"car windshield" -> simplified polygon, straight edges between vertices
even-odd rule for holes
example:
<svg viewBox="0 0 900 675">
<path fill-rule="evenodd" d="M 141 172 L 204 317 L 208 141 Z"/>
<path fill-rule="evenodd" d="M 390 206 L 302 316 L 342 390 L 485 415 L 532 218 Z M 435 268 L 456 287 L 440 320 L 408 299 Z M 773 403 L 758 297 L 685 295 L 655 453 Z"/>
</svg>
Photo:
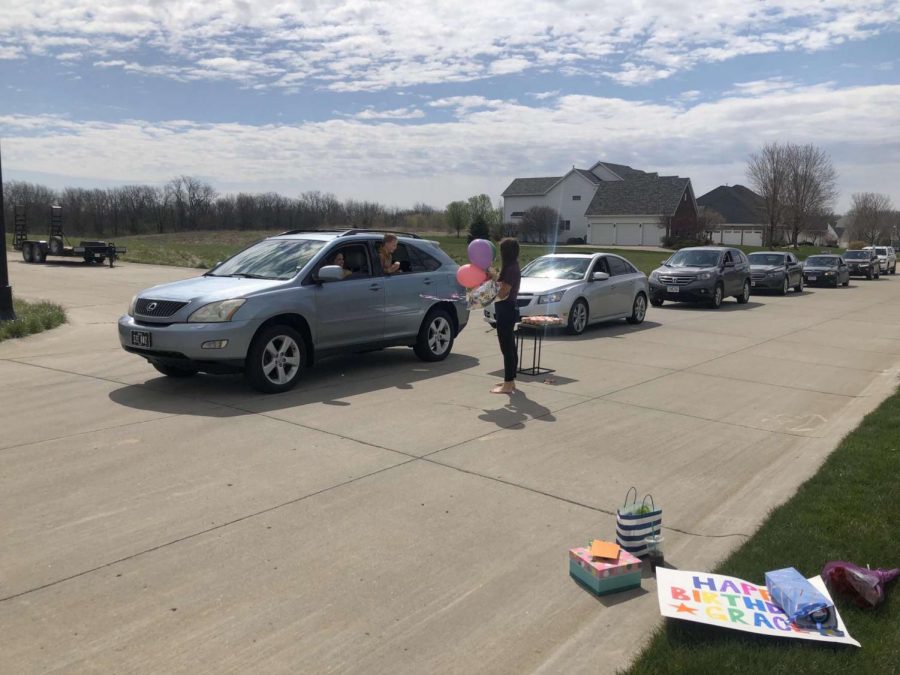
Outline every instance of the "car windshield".
<svg viewBox="0 0 900 675">
<path fill-rule="evenodd" d="M 670 267 L 712 267 L 717 266 L 721 252 L 713 250 L 682 250 L 677 252 L 667 261 L 666 265 Z"/>
<path fill-rule="evenodd" d="M 551 257 L 547 256 L 536 259 L 525 267 L 522 271 L 522 277 L 575 280 L 583 279 L 591 260 L 587 258 L 561 257 Z"/>
<path fill-rule="evenodd" d="M 325 241 L 296 239 L 268 239 L 260 242 L 234 255 L 209 272 L 208 276 L 237 277 L 282 280 L 290 279 L 311 260 L 316 253 L 325 245 Z"/>
<path fill-rule="evenodd" d="M 843 257 L 846 259 L 869 259 L 870 255 L 869 251 L 863 251 L 849 251 L 845 253 Z"/>
<path fill-rule="evenodd" d="M 830 267 L 837 266 L 838 262 L 838 258 L 834 257 L 818 256 L 813 256 L 806 259 L 805 266 L 812 267 Z"/>
<path fill-rule="evenodd" d="M 882 247 L 879 247 L 875 249 L 877 255 L 884 256 L 888 255 L 887 254 L 887 249 Z"/>
<path fill-rule="evenodd" d="M 783 265 L 785 261 L 785 258 L 783 254 L 754 253 L 747 256 L 751 265 L 757 265 L 774 266 Z"/>
</svg>

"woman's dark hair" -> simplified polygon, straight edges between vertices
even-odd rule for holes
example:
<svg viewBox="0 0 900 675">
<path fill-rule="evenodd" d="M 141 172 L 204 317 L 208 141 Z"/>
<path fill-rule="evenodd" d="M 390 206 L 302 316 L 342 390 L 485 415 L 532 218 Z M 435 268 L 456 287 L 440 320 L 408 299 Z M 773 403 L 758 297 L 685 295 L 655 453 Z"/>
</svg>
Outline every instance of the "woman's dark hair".
<svg viewBox="0 0 900 675">
<path fill-rule="evenodd" d="M 501 262 L 501 269 L 517 262 L 519 254 L 519 242 L 514 238 L 508 237 L 501 240 L 499 245 Z"/>
</svg>

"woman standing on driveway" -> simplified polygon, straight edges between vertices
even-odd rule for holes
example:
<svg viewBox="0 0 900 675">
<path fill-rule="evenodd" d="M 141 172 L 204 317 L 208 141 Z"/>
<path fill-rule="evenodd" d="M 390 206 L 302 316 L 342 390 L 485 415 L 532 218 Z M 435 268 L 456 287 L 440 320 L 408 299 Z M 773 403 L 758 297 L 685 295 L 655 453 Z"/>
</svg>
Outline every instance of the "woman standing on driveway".
<svg viewBox="0 0 900 675">
<path fill-rule="evenodd" d="M 492 388 L 491 393 L 510 394 L 516 391 L 515 381 L 518 363 L 514 330 L 518 318 L 517 299 L 521 276 L 518 258 L 519 254 L 519 242 L 513 238 L 504 238 L 500 243 L 501 270 L 497 279 L 500 285 L 499 292 L 494 304 L 495 310 L 496 330 L 504 364 L 504 382 Z"/>
</svg>

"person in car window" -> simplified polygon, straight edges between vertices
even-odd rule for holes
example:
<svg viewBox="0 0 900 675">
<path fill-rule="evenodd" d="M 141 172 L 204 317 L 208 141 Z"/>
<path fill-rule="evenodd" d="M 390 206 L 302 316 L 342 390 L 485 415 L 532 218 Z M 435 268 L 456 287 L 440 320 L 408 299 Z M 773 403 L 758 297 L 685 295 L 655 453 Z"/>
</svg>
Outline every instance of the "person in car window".
<svg viewBox="0 0 900 675">
<path fill-rule="evenodd" d="M 400 270 L 400 263 L 392 261 L 392 255 L 397 248 L 398 244 L 398 238 L 392 234 L 384 234 L 383 241 L 379 254 L 383 272 L 386 274 L 394 274 Z"/>
<path fill-rule="evenodd" d="M 346 278 L 352 274 L 352 271 L 346 268 L 345 260 L 344 256 L 342 252 L 338 252 L 335 256 L 331 264 L 337 266 L 341 267 L 343 272 L 343 278 Z"/>
<path fill-rule="evenodd" d="M 504 238 L 500 243 L 501 268 L 498 275 L 493 269 L 489 270 L 499 283 L 500 289 L 494 304 L 496 320 L 496 330 L 504 364 L 504 382 L 492 388 L 490 392 L 500 394 L 513 394 L 516 390 L 515 383 L 518 361 L 514 331 L 518 319 L 517 298 L 521 277 L 519 262 L 519 242 L 513 238 Z"/>
</svg>

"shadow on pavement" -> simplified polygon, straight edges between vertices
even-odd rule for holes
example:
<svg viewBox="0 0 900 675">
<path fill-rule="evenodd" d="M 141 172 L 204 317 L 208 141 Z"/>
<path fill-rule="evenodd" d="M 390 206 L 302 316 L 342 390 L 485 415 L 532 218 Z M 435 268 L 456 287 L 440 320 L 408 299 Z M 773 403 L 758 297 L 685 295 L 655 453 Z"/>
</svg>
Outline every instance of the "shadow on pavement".
<svg viewBox="0 0 900 675">
<path fill-rule="evenodd" d="M 513 394 L 495 394 L 500 400 L 507 399 L 504 406 L 496 409 L 486 410 L 477 418 L 492 423 L 503 429 L 515 430 L 525 428 L 525 423 L 531 419 L 547 422 L 555 422 L 556 420 L 550 409 L 528 398 L 522 390 L 518 390 Z"/>
<path fill-rule="evenodd" d="M 451 354 L 444 362 L 428 363 L 416 359 L 411 350 L 399 348 L 373 353 L 342 356 L 325 360 L 303 373 L 302 379 L 295 389 L 281 394 L 263 394 L 252 389 L 240 375 L 200 375 L 187 379 L 176 379 L 160 376 L 141 384 L 127 385 L 110 392 L 109 397 L 115 403 L 129 407 L 163 413 L 209 416 L 233 416 L 262 413 L 315 403 L 344 407 L 352 405 L 346 398 L 369 393 L 395 389 L 410 390 L 416 383 L 478 366 L 478 359 L 463 354 Z M 222 406 L 213 410 L 197 402 Z"/>
</svg>

